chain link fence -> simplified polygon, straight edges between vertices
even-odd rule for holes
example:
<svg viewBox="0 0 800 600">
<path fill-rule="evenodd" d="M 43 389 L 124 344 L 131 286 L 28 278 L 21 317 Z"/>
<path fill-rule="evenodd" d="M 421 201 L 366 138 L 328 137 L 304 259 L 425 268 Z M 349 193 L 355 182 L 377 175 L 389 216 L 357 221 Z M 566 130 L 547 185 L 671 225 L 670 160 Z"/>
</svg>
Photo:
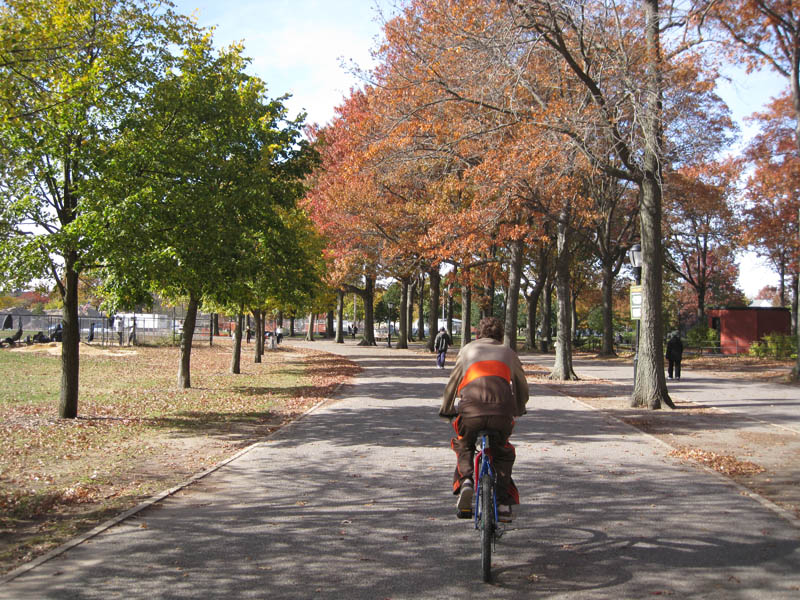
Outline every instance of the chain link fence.
<svg viewBox="0 0 800 600">
<path fill-rule="evenodd" d="M 178 345 L 182 336 L 184 320 L 182 314 L 175 312 L 171 314 L 139 313 L 127 313 L 110 316 L 79 316 L 79 323 L 81 342 L 100 345 Z M 0 312 L 0 323 L 2 327 L 0 334 L 0 342 L 19 344 L 48 343 L 61 341 L 63 328 L 61 315 L 38 314 L 19 312 Z M 218 323 L 213 334 L 229 335 L 233 330 L 233 320 L 222 316 L 215 318 L 207 314 L 198 314 L 194 330 L 194 340 L 210 338 L 212 324 Z"/>
</svg>

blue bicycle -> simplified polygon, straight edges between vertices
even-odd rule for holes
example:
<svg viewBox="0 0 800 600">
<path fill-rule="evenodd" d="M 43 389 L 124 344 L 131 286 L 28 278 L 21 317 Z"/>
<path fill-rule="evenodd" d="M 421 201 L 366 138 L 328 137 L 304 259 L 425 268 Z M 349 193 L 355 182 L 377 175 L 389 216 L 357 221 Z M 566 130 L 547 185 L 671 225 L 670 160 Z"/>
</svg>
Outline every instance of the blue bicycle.
<svg viewBox="0 0 800 600">
<path fill-rule="evenodd" d="M 473 511 L 475 527 L 480 531 L 482 576 L 484 582 L 489 582 L 491 578 L 491 554 L 496 541 L 502 536 L 503 532 L 498 526 L 498 515 L 496 489 L 496 473 L 493 465 L 490 447 L 490 438 L 498 435 L 494 431 L 482 430 L 478 434 L 478 451 L 475 457 L 475 468 L 474 479 L 476 486 Z"/>
</svg>

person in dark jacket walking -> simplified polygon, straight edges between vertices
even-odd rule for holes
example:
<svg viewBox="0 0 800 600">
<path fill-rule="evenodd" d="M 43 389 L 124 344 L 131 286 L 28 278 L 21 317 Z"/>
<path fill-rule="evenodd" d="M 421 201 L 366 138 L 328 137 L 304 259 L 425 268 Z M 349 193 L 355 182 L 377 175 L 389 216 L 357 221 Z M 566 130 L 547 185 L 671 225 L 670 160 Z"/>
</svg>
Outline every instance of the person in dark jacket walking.
<svg viewBox="0 0 800 600">
<path fill-rule="evenodd" d="M 490 317 L 481 320 L 476 339 L 461 348 L 444 393 L 438 416 L 450 419 L 457 436 L 451 439 L 451 447 L 457 455 L 457 464 L 454 475 L 453 493 L 458 494 L 457 517 L 469 519 L 472 515 L 472 499 L 474 492 L 473 463 L 477 433 L 484 429 L 497 431 L 498 435 L 490 439 L 490 446 L 497 477 L 498 520 L 509 523 L 512 519 L 511 505 L 519 503 L 519 494 L 511 476 L 516 450 L 508 441 L 514 427 L 514 418 L 525 414 L 530 390 L 517 353 L 503 345 L 503 324 L 498 318 Z M 460 400 L 456 408 L 455 401 L 458 395 Z"/>
<path fill-rule="evenodd" d="M 434 341 L 434 348 L 437 353 L 437 364 L 438 368 L 443 369 L 445 364 L 447 350 L 452 343 L 451 339 L 444 327 L 441 327 Z"/>
<path fill-rule="evenodd" d="M 681 372 L 681 365 L 683 345 L 678 331 L 672 333 L 672 334 L 666 345 L 666 358 L 668 361 L 668 378 L 673 380 L 673 373 L 676 380 L 680 380 Z"/>
</svg>

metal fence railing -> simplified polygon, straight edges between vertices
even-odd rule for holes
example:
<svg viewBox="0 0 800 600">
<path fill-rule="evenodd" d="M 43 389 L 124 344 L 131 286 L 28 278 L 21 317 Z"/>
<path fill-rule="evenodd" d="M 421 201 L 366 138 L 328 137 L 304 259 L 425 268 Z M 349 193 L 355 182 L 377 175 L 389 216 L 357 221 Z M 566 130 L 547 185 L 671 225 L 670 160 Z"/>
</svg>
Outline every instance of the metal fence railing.
<svg viewBox="0 0 800 600">
<path fill-rule="evenodd" d="M 81 342 L 100 345 L 124 345 L 147 344 L 170 345 L 179 343 L 183 330 L 183 320 L 174 315 L 147 313 L 126 313 L 109 317 L 79 316 L 79 323 Z M 62 320 L 60 315 L 0 312 L 0 326 L 5 327 L 0 333 L 0 341 L 13 337 L 21 327 L 22 331 L 18 344 L 61 341 Z M 194 330 L 194 340 L 209 339 L 212 322 L 212 316 L 204 314 L 197 317 Z M 226 335 L 232 330 L 230 320 L 225 317 L 218 317 L 219 333 Z"/>
</svg>

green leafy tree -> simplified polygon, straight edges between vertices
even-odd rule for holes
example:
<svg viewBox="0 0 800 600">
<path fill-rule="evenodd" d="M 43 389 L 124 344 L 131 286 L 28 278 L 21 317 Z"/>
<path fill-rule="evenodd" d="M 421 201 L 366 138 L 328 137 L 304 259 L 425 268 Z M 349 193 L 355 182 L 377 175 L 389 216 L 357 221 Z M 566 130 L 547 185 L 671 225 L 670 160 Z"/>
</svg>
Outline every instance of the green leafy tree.
<svg viewBox="0 0 800 600">
<path fill-rule="evenodd" d="M 108 205 L 108 197 L 94 195 L 93 184 L 111 175 L 108 149 L 117 136 L 121 123 L 168 66 L 171 52 L 193 26 L 170 10 L 169 3 L 145 0 L 7 0 L 0 4 L 0 159 L 3 178 L 0 184 L 0 270 L 7 274 L 6 285 L 23 285 L 35 278 L 52 278 L 63 302 L 62 374 L 59 409 L 60 418 L 77 417 L 79 378 L 78 276 L 97 262 L 98 253 L 96 219 L 86 218 L 93 211 L 102 212 Z"/>
<path fill-rule="evenodd" d="M 125 124 L 125 134 L 114 150 L 117 175 L 104 190 L 118 201 L 102 215 L 102 226 L 108 233 L 106 246 L 112 285 L 107 288 L 117 300 L 134 298 L 140 292 L 155 292 L 173 301 L 187 301 L 177 386 L 189 388 L 192 335 L 198 308 L 204 300 L 237 301 L 239 272 L 243 265 L 252 272 L 253 254 L 259 246 L 265 252 L 276 242 L 272 232 L 283 231 L 280 211 L 291 207 L 302 190 L 302 178 L 307 170 L 307 145 L 300 140 L 301 119 L 289 122 L 281 99 L 268 100 L 264 82 L 245 73 L 248 62 L 238 45 L 215 53 L 209 33 L 192 39 L 175 69 L 156 85 Z"/>
</svg>

